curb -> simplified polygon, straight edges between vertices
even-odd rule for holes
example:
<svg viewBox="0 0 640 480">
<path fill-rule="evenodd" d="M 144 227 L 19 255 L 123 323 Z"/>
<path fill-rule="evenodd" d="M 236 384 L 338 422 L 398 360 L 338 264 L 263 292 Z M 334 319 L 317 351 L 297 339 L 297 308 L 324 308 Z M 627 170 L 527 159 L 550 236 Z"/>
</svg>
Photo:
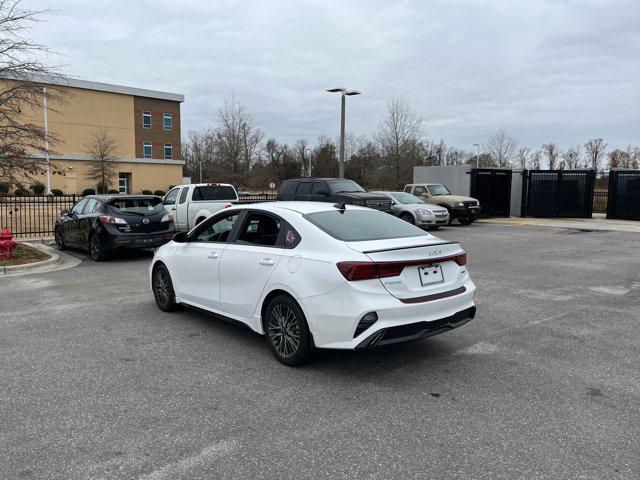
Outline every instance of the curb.
<svg viewBox="0 0 640 480">
<path fill-rule="evenodd" d="M 42 248 L 42 244 L 38 244 L 34 242 L 23 242 L 51 256 L 51 258 L 44 260 L 21 265 L 5 266 L 0 268 L 0 274 L 7 275 L 13 273 L 21 272 L 44 267 L 47 267 L 61 263 L 61 260 L 59 255 L 51 251 L 53 249 L 47 248 Z"/>
</svg>

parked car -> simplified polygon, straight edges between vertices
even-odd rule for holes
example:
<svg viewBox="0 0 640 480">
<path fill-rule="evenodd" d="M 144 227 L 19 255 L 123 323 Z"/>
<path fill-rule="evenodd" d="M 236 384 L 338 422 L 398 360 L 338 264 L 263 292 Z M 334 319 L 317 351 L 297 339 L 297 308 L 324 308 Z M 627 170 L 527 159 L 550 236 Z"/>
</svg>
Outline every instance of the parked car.
<svg viewBox="0 0 640 480">
<path fill-rule="evenodd" d="M 394 215 L 408 222 L 420 227 L 426 227 L 434 230 L 449 223 L 449 214 L 447 209 L 436 205 L 427 203 L 421 199 L 411 194 L 404 192 L 371 192 L 387 196 L 391 201 L 392 210 Z"/>
<path fill-rule="evenodd" d="M 275 202 L 251 205 L 236 205 L 207 219 L 190 232 L 179 232 L 173 240 L 156 251 L 149 271 L 151 287 L 158 307 L 166 312 L 182 304 L 206 310 L 246 325 L 256 332 L 264 334 L 275 357 L 284 364 L 295 365 L 308 359 L 312 348 L 360 349 L 420 338 L 445 332 L 471 320 L 475 314 L 474 296 L 475 288 L 466 268 L 467 255 L 458 243 L 441 240 L 419 228 L 391 215 L 367 208 L 315 202 Z"/>
<path fill-rule="evenodd" d="M 181 231 L 188 231 L 208 217 L 238 201 L 238 195 L 235 188 L 231 184 L 215 183 L 208 183 L 204 184 L 192 184 L 176 186 L 164 196 L 163 203 L 167 211 L 173 214 L 177 229 Z"/>
<path fill-rule="evenodd" d="M 452 194 L 447 187 L 442 184 L 432 183 L 422 183 L 418 184 L 409 184 L 404 187 L 404 192 L 412 194 L 425 200 L 426 202 L 435 204 L 444 207 L 449 211 L 450 223 L 456 218 L 463 225 L 468 225 L 474 222 L 478 216 L 481 210 L 480 204 L 478 200 L 470 197 Z"/>
<path fill-rule="evenodd" d="M 367 207 L 391 213 L 390 199 L 384 195 L 369 193 L 354 181 L 340 178 L 303 178 L 299 179 L 284 180 L 275 199 L 282 201 L 308 201 L 341 203 Z"/>
<path fill-rule="evenodd" d="M 58 249 L 62 250 L 68 247 L 83 248 L 88 249 L 95 262 L 105 260 L 114 250 L 147 248 L 160 246 L 171 240 L 176 231 L 172 215 L 164 210 L 161 197 L 146 195 L 118 195 L 90 195 L 80 200 L 70 210 L 63 210 L 55 226 L 55 241 Z"/>
<path fill-rule="evenodd" d="M 251 194 L 251 193 L 247 191 L 242 187 L 239 187 L 236 189 L 238 197 L 239 196 L 250 196 Z"/>
</svg>

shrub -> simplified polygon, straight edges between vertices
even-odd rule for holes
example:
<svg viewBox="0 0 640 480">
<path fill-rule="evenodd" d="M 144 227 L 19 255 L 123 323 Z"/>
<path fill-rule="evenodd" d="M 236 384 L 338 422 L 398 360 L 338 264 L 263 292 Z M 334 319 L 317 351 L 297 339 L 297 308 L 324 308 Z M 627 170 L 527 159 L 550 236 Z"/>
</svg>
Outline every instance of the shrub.
<svg viewBox="0 0 640 480">
<path fill-rule="evenodd" d="M 38 181 L 34 181 L 31 186 L 31 189 L 35 195 L 41 195 L 45 192 L 46 188 L 46 187 L 42 182 Z"/>
<path fill-rule="evenodd" d="M 155 190 L 153 193 L 154 195 L 161 196 L 161 197 L 165 195 L 165 192 L 161 190 Z"/>
<path fill-rule="evenodd" d="M 119 194 L 119 191 L 114 189 L 110 189 L 106 192 L 109 194 Z"/>
<path fill-rule="evenodd" d="M 91 188 L 87 188 L 82 191 L 82 195 L 83 197 L 89 195 L 93 195 L 96 193 L 95 189 Z"/>
<path fill-rule="evenodd" d="M 10 189 L 10 183 L 0 182 L 0 195 L 4 195 L 8 194 Z"/>
<path fill-rule="evenodd" d="M 147 189 L 143 190 L 142 189 L 142 194 L 145 195 L 151 195 L 154 193 L 150 190 L 145 190 Z"/>
<path fill-rule="evenodd" d="M 51 191 L 54 196 L 63 196 L 64 194 L 64 192 L 62 190 L 58 189 L 52 189 Z"/>
<path fill-rule="evenodd" d="M 14 191 L 15 196 L 24 196 L 29 195 L 30 192 L 27 190 L 23 188 L 19 188 Z"/>
</svg>

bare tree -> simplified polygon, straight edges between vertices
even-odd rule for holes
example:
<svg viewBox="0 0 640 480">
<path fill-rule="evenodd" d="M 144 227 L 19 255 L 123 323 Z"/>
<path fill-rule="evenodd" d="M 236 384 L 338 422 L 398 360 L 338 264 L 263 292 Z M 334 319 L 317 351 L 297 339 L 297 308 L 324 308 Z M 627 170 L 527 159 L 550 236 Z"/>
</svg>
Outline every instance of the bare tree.
<svg viewBox="0 0 640 480">
<path fill-rule="evenodd" d="M 549 170 L 555 170 L 558 166 L 558 160 L 560 155 L 560 151 L 558 147 L 555 143 L 551 142 L 552 143 L 542 144 L 542 151 L 546 157 L 549 165 Z"/>
<path fill-rule="evenodd" d="M 116 172 L 114 162 L 117 158 L 117 152 L 118 148 L 117 141 L 106 132 L 106 130 L 102 130 L 93 135 L 85 147 L 88 155 L 93 159 L 87 170 L 86 178 L 97 182 L 97 193 L 106 193 L 110 184 L 112 183 Z"/>
<path fill-rule="evenodd" d="M 523 169 L 527 168 L 527 164 L 528 164 L 531 153 L 531 148 L 524 146 L 518 149 L 516 153 L 516 161 L 518 166 Z"/>
<path fill-rule="evenodd" d="M 27 36 L 30 30 L 47 11 L 26 10 L 22 8 L 20 0 L 0 0 L 0 177 L 5 183 L 23 186 L 22 182 L 28 177 L 43 173 L 47 165 L 41 154 L 45 152 L 45 139 L 52 145 L 59 141 L 55 135 L 46 135 L 42 124 L 36 120 L 43 110 L 44 95 L 43 84 L 60 80 L 56 69 L 46 66 L 35 58 L 37 54 L 50 53 L 46 47 L 33 41 Z M 49 86 L 47 90 L 48 99 L 53 102 L 62 101 L 64 96 L 59 87 Z M 23 113 L 33 114 L 26 117 Z"/>
<path fill-rule="evenodd" d="M 564 165 L 566 169 L 576 169 L 580 167 L 581 159 L 581 148 L 578 144 L 578 146 L 569 148 L 564 152 L 562 154 L 562 158 Z"/>
<path fill-rule="evenodd" d="M 533 170 L 539 170 L 541 167 L 542 152 L 539 149 L 531 154 L 527 163 L 527 168 Z"/>
<path fill-rule="evenodd" d="M 381 148 L 381 152 L 393 169 L 393 175 L 394 187 L 398 188 L 404 185 L 404 181 L 412 175 L 412 167 L 417 163 L 416 159 L 423 136 L 423 120 L 411 108 L 407 100 L 403 98 L 391 99 L 388 104 L 386 113 L 380 123 L 375 137 Z"/>
<path fill-rule="evenodd" d="M 585 167 L 593 169 L 597 172 L 599 171 L 602 160 L 604 158 L 605 152 L 607 145 L 602 138 L 595 138 L 588 140 L 585 144 Z"/>
<path fill-rule="evenodd" d="M 484 151 L 493 159 L 495 166 L 504 168 L 511 166 L 516 150 L 518 143 L 516 139 L 508 135 L 504 129 L 499 129 L 496 133 L 487 140 L 483 147 Z"/>
<path fill-rule="evenodd" d="M 615 149 L 607 154 L 609 161 L 609 169 L 630 169 L 632 159 L 627 151 L 624 151 L 619 149 Z"/>
</svg>

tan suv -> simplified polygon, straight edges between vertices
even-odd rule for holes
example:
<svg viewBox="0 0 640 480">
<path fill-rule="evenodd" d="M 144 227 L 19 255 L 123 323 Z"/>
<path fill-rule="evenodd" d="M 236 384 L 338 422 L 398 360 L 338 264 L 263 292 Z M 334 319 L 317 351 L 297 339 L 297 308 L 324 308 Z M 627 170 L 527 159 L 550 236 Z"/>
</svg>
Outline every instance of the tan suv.
<svg viewBox="0 0 640 480">
<path fill-rule="evenodd" d="M 409 184 L 404 187 L 404 192 L 410 193 L 420 198 L 422 198 L 429 203 L 439 205 L 446 208 L 449 212 L 449 224 L 456 218 L 463 225 L 469 225 L 476 219 L 480 212 L 480 205 L 478 200 L 469 197 L 457 195 L 453 195 L 444 185 L 435 183 L 421 183 L 417 184 Z"/>
</svg>

